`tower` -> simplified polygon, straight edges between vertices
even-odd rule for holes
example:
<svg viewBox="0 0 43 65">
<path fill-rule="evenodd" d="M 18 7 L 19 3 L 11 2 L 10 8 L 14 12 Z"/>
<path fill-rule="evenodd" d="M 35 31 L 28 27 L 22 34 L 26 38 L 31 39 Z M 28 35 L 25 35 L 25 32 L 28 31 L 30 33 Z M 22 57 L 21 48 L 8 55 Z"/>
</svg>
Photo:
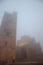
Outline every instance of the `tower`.
<svg viewBox="0 0 43 65">
<path fill-rule="evenodd" d="M 17 13 L 15 12 L 11 14 L 7 12 L 5 12 L 3 17 L 2 24 L 1 24 L 1 39 L 0 39 L 0 45 L 1 45 L 1 47 L 3 47 L 1 48 L 2 49 L 0 57 L 1 60 L 6 60 L 6 61 L 8 60 L 8 61 L 12 61 L 12 59 L 15 60 L 15 56 L 16 56 L 16 25 L 17 25 Z M 2 48 L 3 48 L 3 49 Z"/>
</svg>

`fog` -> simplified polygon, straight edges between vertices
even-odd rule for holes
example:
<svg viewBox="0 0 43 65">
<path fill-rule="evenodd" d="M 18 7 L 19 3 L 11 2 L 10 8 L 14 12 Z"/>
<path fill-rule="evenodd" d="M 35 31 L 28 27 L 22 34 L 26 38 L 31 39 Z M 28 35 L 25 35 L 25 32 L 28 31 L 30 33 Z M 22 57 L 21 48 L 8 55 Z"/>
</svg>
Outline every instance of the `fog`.
<svg viewBox="0 0 43 65">
<path fill-rule="evenodd" d="M 42 50 L 43 48 L 43 0 L 0 0 L 0 25 L 1 27 L 1 22 L 5 11 L 6 11 L 10 13 L 16 11 L 17 13 L 17 32 L 16 37 L 18 41 L 21 37 L 21 36 L 26 35 L 27 35 L 36 39 L 36 41 L 41 43 Z"/>
</svg>

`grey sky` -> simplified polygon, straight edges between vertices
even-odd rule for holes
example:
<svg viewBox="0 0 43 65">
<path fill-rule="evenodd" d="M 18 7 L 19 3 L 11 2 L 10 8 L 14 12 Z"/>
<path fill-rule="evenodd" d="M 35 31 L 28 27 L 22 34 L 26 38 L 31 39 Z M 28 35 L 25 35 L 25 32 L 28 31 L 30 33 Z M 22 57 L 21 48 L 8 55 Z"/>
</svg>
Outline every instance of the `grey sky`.
<svg viewBox="0 0 43 65">
<path fill-rule="evenodd" d="M 1 21 L 5 11 L 9 12 L 13 13 L 11 12 L 17 11 L 18 15 L 17 13 L 17 39 L 21 39 L 19 38 L 24 35 L 28 35 L 35 38 L 37 41 L 40 41 L 42 48 L 43 46 L 43 1 L 41 0 L 5 0 L 3 1 L 4 0 L 0 1 L 0 23 L 1 25 Z"/>
</svg>

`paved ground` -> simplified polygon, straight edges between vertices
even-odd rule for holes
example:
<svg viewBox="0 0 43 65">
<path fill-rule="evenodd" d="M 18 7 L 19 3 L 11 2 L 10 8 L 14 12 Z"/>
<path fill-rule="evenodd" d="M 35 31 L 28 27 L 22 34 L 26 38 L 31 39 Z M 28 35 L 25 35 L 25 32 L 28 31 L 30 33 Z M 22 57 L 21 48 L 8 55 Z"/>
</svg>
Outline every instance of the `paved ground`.
<svg viewBox="0 0 43 65">
<path fill-rule="evenodd" d="M 42 61 L 41 63 L 37 62 L 16 62 L 14 63 L 1 63 L 0 65 L 43 65 Z"/>
<path fill-rule="evenodd" d="M 6 65 L 43 65 L 43 63 L 31 62 L 18 62 L 14 63 L 10 64 L 10 63 Z"/>
</svg>

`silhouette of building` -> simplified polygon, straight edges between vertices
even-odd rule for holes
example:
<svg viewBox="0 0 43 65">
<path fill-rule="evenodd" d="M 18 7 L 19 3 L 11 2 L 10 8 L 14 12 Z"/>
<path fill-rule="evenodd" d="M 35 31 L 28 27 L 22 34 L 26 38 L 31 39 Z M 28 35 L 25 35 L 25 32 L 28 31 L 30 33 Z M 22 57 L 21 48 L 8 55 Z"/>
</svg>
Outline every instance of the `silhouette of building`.
<svg viewBox="0 0 43 65">
<path fill-rule="evenodd" d="M 22 40 L 18 40 L 17 45 L 17 59 L 19 60 L 23 59 L 21 60 L 32 61 L 40 61 L 41 53 L 40 43 L 37 43 L 34 38 L 30 38 L 29 36 L 24 36 L 20 39 Z"/>
<path fill-rule="evenodd" d="M 17 19 L 17 13 L 15 12 L 11 14 L 7 12 L 5 12 L 3 18 L 1 26 L 1 31 L 0 44 L 0 52 L 1 52 L 0 56 L 0 60 L 12 61 L 13 58 L 15 61 L 16 52 L 16 31 Z"/>
</svg>

